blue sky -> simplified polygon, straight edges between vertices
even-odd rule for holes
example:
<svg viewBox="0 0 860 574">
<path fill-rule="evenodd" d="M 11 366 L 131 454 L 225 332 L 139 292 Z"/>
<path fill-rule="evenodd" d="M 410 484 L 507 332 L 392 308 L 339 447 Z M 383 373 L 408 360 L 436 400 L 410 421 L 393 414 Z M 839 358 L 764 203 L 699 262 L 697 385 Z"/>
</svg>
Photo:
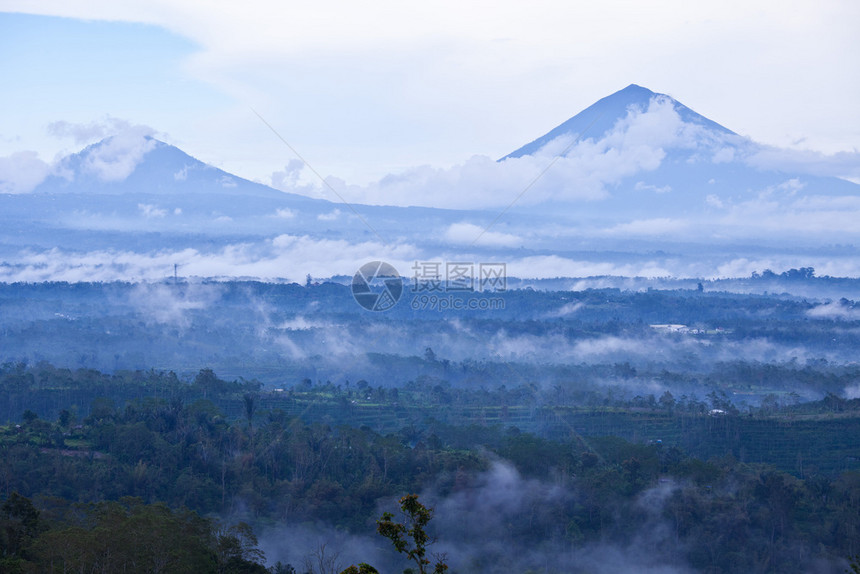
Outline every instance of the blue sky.
<svg viewBox="0 0 860 574">
<path fill-rule="evenodd" d="M 182 1 L 74 2 L 0 0 L 0 157 L 31 150 L 46 162 L 90 143 L 71 134 L 108 132 L 119 123 L 149 126 L 160 137 L 204 161 L 266 184 L 294 158 L 251 111 L 256 109 L 320 172 L 353 183 L 365 183 L 416 165 L 453 166 L 477 154 L 499 157 L 540 135 L 602 97 L 633 82 L 670 95 L 710 118 L 761 143 L 827 152 L 852 151 L 860 140 L 860 76 L 851 72 L 860 55 L 855 27 L 860 18 L 860 4 L 853 2 L 724 2 L 711 6 L 671 1 L 647 3 L 616 0 L 596 5 L 553 1 L 408 4 L 381 0 L 370 6 L 336 0 L 305 4 L 251 0 L 240 3 Z M 49 130 L 56 121 L 79 129 Z"/>
<path fill-rule="evenodd" d="M 1 137 L 4 150 L 8 152 L 35 149 L 47 155 L 77 151 L 83 142 L 70 137 L 62 138 L 51 137 L 47 126 L 58 121 L 87 125 L 105 123 L 110 117 L 145 124 L 158 131 L 176 129 L 179 134 L 193 130 L 193 122 L 205 117 L 217 118 L 219 111 L 232 104 L 232 98 L 189 74 L 185 62 L 199 48 L 191 41 L 157 26 L 125 22 L 87 21 L 58 17 L 0 13 L 0 54 L 0 72 L 8 89 L 0 90 L 0 105 L 3 116 Z"/>
</svg>

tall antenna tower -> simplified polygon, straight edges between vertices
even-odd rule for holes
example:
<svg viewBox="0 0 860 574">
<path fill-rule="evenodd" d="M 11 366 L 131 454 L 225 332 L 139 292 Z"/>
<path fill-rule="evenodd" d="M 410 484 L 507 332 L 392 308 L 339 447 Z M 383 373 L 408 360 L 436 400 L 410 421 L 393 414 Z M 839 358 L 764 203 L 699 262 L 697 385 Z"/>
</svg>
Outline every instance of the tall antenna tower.
<svg viewBox="0 0 860 574">
<path fill-rule="evenodd" d="M 178 283 L 178 277 L 177 272 L 178 266 L 175 262 L 174 267 L 174 284 L 177 285 Z"/>
</svg>

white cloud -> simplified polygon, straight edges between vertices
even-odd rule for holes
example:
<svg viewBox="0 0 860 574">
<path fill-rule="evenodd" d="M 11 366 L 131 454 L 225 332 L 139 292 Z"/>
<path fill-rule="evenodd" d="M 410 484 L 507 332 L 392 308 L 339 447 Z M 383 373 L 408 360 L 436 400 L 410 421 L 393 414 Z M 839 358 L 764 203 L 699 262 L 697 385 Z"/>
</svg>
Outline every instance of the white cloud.
<svg viewBox="0 0 860 574">
<path fill-rule="evenodd" d="M 118 249 L 79 252 L 56 249 L 35 252 L 31 250 L 5 256 L 0 269 L 0 281 L 157 281 L 172 276 L 174 264 L 180 264 L 181 275 L 220 278 L 257 278 L 261 280 L 288 280 L 303 283 L 307 274 L 319 278 L 337 275 L 351 275 L 364 263 L 376 260 L 387 261 L 407 277 L 417 261 L 473 261 L 475 257 L 459 250 L 446 253 L 434 252 L 407 242 L 386 246 L 378 242 L 323 239 L 297 235 L 284 234 L 269 240 L 231 244 L 206 252 L 195 249 L 169 249 L 145 252 Z M 777 273 L 801 266 L 813 266 L 818 276 L 860 277 L 860 261 L 850 254 L 835 256 L 822 251 L 813 254 L 784 251 L 777 256 L 742 257 L 720 254 L 641 255 L 619 261 L 602 258 L 574 259 L 556 255 L 546 256 L 509 257 L 504 260 L 508 277 L 541 279 L 563 277 L 596 279 L 571 283 L 571 290 L 602 287 L 641 288 L 643 284 L 632 280 L 603 282 L 599 277 L 620 278 L 694 277 L 698 278 L 749 277 L 753 271 L 772 270 Z M 575 305 L 561 309 L 559 313 L 575 312 L 580 308 Z M 762 288 L 751 284 L 751 290 L 760 292 Z"/>
<path fill-rule="evenodd" d="M 508 247 L 519 247 L 522 243 L 522 239 L 514 235 L 488 230 L 483 227 L 468 223 L 454 223 L 449 226 L 444 234 L 445 239 L 451 243 L 471 246 L 471 245 Z"/>
<path fill-rule="evenodd" d="M 860 320 L 860 308 L 850 304 L 845 304 L 841 302 L 832 302 L 815 306 L 806 313 L 811 317 L 837 320 L 852 321 L 856 321 Z"/>
<path fill-rule="evenodd" d="M 665 193 L 671 192 L 672 190 L 671 186 L 667 185 L 663 186 L 659 186 L 647 184 L 641 181 L 640 181 L 635 184 L 634 189 L 638 191 L 649 191 L 660 194 Z"/>
<path fill-rule="evenodd" d="M 137 283 L 129 293 L 129 301 L 148 322 L 171 325 L 186 328 L 192 323 L 188 313 L 198 310 L 206 309 L 217 302 L 221 296 L 221 290 L 216 285 L 194 284 L 184 285 L 181 290 L 172 285 Z"/>
<path fill-rule="evenodd" d="M 296 216 L 296 212 L 288 208 L 280 208 L 276 210 L 274 217 L 285 219 L 291 219 Z"/>
<path fill-rule="evenodd" d="M 718 149 L 712 156 L 712 162 L 717 164 L 722 163 L 728 163 L 732 162 L 735 158 L 735 148 L 726 146 Z"/>
<path fill-rule="evenodd" d="M 847 277 L 860 277 L 860 262 L 854 256 L 835 256 L 826 254 L 812 255 L 803 255 L 789 253 L 756 258 L 740 257 L 714 265 L 714 272 L 708 273 L 703 269 L 700 275 L 706 278 L 729 278 L 748 277 L 754 272 L 761 272 L 768 269 L 778 274 L 789 269 L 804 266 L 815 268 L 817 276 Z"/>
<path fill-rule="evenodd" d="M 228 175 L 223 175 L 218 181 L 219 185 L 224 188 L 233 188 L 237 187 L 237 184 L 233 178 Z"/>
<path fill-rule="evenodd" d="M 608 187 L 636 174 L 656 170 L 661 164 L 669 148 L 695 149 L 702 145 L 711 145 L 712 136 L 703 126 L 683 122 L 669 98 L 653 98 L 646 109 L 631 108 L 625 117 L 618 120 L 613 129 L 597 140 L 587 139 L 575 143 L 571 136 L 561 136 L 549 142 L 533 155 L 497 162 L 485 156 L 474 156 L 465 162 L 446 169 L 427 166 L 411 168 L 397 174 L 391 174 L 367 186 L 348 185 L 332 178 L 330 182 L 348 201 L 368 204 L 462 208 L 502 208 L 514 204 L 532 205 L 552 200 L 565 202 L 598 201 L 609 196 Z M 670 191 L 670 187 L 647 186 L 643 183 L 639 189 L 664 193 Z M 567 150 L 563 157 L 557 156 Z"/>
<path fill-rule="evenodd" d="M 114 135 L 89 149 L 83 158 L 81 168 L 83 172 L 92 174 L 103 182 L 116 182 L 125 180 L 135 169 L 145 155 L 157 145 L 157 141 L 151 138 L 154 132 L 150 127 L 135 125 Z"/>
<path fill-rule="evenodd" d="M 345 171 L 367 173 L 383 163 L 372 158 L 396 156 L 391 163 L 400 167 L 422 161 L 448 165 L 477 151 L 499 156 L 533 137 L 538 126 L 551 126 L 621 86 L 618 79 L 648 78 L 652 89 L 671 90 L 735 129 L 762 134 L 765 140 L 795 140 L 799 132 L 821 143 L 845 147 L 857 143 L 858 121 L 850 112 L 857 94 L 857 75 L 843 73 L 839 63 L 857 60 L 858 48 L 851 22 L 857 22 L 858 10 L 851 2 L 801 3 L 788 12 L 769 0 L 767 7 L 736 18 L 748 6 L 738 0 L 728 0 L 728 4 L 654 2 L 647 11 L 633 10 L 622 0 L 583 5 L 539 0 L 527 11 L 518 2 L 496 2 L 488 12 L 486 3 L 399 3 L 383 1 L 368 7 L 338 0 L 283 6 L 270 0 L 214 4 L 196 0 L 61 3 L 51 0 L 6 0 L 4 9 L 77 18 L 152 23 L 192 40 L 200 51 L 183 64 L 189 78 L 205 81 L 244 106 L 257 104 L 266 117 L 280 116 L 292 129 L 288 138 L 314 148 L 308 158 L 339 157 L 331 171 L 355 182 Z M 198 148 L 213 149 L 212 134 L 222 135 L 221 159 L 235 152 L 236 130 L 226 130 L 223 122 L 208 121 L 212 110 L 179 106 L 171 113 L 159 109 L 160 115 L 177 124 L 190 115 L 183 138 L 195 137 Z M 262 180 L 283 162 L 278 150 L 271 152 L 272 163 L 245 177 Z M 420 132 L 424 145 L 413 143 L 411 151 L 400 152 Z M 714 77 L 737 89 L 713 89 Z M 797 69 L 805 70 L 807 81 L 797 82 Z M 387 163 L 373 177 L 392 169 Z"/>
<path fill-rule="evenodd" d="M 795 196 L 806 187 L 806 183 L 797 178 L 792 178 L 772 187 L 768 188 L 762 195 L 772 195 L 779 191 L 789 196 Z"/>
<path fill-rule="evenodd" d="M 659 235 L 682 232 L 690 229 L 690 223 L 687 221 L 668 218 L 653 218 L 651 219 L 636 220 L 624 223 L 620 223 L 604 231 L 608 234 L 613 235 Z"/>
<path fill-rule="evenodd" d="M 777 268 L 772 260 L 763 259 L 753 260 L 746 258 L 735 258 L 718 266 L 715 272 L 710 276 L 714 278 L 745 277 L 749 277 L 754 272 L 760 272 L 766 269 L 772 269 Z"/>
<path fill-rule="evenodd" d="M 271 174 L 271 187 L 285 191 L 294 191 L 298 184 L 305 166 L 304 162 L 298 159 L 292 159 L 285 167 L 283 171 L 276 171 Z"/>
<path fill-rule="evenodd" d="M 150 204 L 138 204 L 138 208 L 144 217 L 149 218 L 162 218 L 166 216 L 168 210 L 160 208 L 156 205 Z"/>
<path fill-rule="evenodd" d="M 5 157 L 0 157 L 0 193 L 8 193 L 13 194 L 30 192 L 43 181 L 51 173 L 51 167 L 39 158 L 37 153 L 33 151 L 21 151 Z"/>
<path fill-rule="evenodd" d="M 567 317 L 574 314 L 586 305 L 580 301 L 575 302 L 567 303 L 565 304 L 557 310 L 548 314 L 548 317 L 560 318 Z"/>
<path fill-rule="evenodd" d="M 783 237 L 794 239 L 802 236 L 844 240 L 848 237 L 856 237 L 860 232 L 857 222 L 860 218 L 860 201 L 852 197 L 838 197 L 802 194 L 803 183 L 795 179 L 768 188 L 752 199 L 732 204 L 721 218 L 714 219 L 714 223 L 722 227 L 724 233 L 749 237 L 758 236 Z"/>
<path fill-rule="evenodd" d="M 711 207 L 720 208 L 720 209 L 724 207 L 724 203 L 723 202 L 718 195 L 713 194 L 709 194 L 706 198 L 706 204 Z"/>
<path fill-rule="evenodd" d="M 109 118 L 103 121 L 80 124 L 64 121 L 55 121 L 48 125 L 48 133 L 61 138 L 70 137 L 78 144 L 105 138 L 102 142 L 88 149 L 81 159 L 81 172 L 93 175 L 102 182 L 115 182 L 124 180 L 132 173 L 144 156 L 156 146 L 157 142 L 151 138 L 155 133 L 154 129 L 141 125 L 133 125 L 123 119 Z M 70 180 L 75 176 L 66 161 L 57 161 L 52 165 L 40 159 L 34 151 L 24 151 L 0 158 L 0 193 L 24 193 L 34 190 L 50 173 Z M 176 175 L 177 179 L 184 178 L 184 170 Z"/>
<path fill-rule="evenodd" d="M 651 354 L 655 352 L 654 346 L 641 340 L 623 337 L 607 336 L 581 340 L 575 343 L 573 349 L 573 354 L 585 360 L 594 360 L 600 356 L 622 354 L 634 356 L 636 355 Z"/>
<path fill-rule="evenodd" d="M 745 158 L 746 163 L 759 169 L 824 176 L 831 176 L 854 180 L 860 178 L 860 152 L 854 151 L 845 151 L 832 154 L 826 154 L 816 151 L 779 148 L 768 146 L 760 146 L 757 151 Z"/>
<path fill-rule="evenodd" d="M 125 250 L 99 250 L 81 253 L 56 248 L 39 252 L 25 251 L 13 259 L 7 259 L 8 265 L 0 266 L 0 281 L 102 281 L 125 280 L 157 281 L 173 275 L 173 265 L 178 263 L 182 275 L 189 277 L 206 277 L 219 278 L 252 277 L 267 281 L 284 279 L 303 283 L 308 273 L 315 277 L 328 277 L 341 274 L 352 274 L 364 263 L 375 260 L 387 261 L 401 271 L 409 269 L 420 256 L 418 250 L 408 243 L 386 246 L 376 242 L 363 242 L 353 243 L 343 240 L 329 240 L 285 234 L 261 243 L 230 244 L 212 252 L 203 252 L 195 249 L 165 250 L 142 253 Z"/>
<path fill-rule="evenodd" d="M 317 215 L 317 219 L 320 221 L 328 222 L 337 220 L 341 216 L 341 212 L 339 209 L 335 209 L 331 212 Z"/>
<path fill-rule="evenodd" d="M 109 116 L 103 120 L 86 123 L 78 123 L 61 120 L 52 122 L 47 126 L 47 130 L 50 135 L 60 138 L 72 138 L 76 144 L 85 144 L 103 139 L 113 134 L 122 133 L 134 127 L 126 120 Z"/>
</svg>

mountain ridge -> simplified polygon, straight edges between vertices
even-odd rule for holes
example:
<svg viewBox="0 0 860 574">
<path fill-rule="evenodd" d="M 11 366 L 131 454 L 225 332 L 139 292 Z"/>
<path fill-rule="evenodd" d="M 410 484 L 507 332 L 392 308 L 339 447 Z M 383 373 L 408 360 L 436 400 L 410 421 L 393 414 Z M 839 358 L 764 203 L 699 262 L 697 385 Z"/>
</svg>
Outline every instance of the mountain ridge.
<svg viewBox="0 0 860 574">
<path fill-rule="evenodd" d="M 298 194 L 278 190 L 269 186 L 240 177 L 200 161 L 177 147 L 150 136 L 114 145 L 120 137 L 110 136 L 88 146 L 78 152 L 66 156 L 55 171 L 32 191 L 38 194 L 84 193 L 109 195 L 139 193 L 148 195 L 193 194 L 197 193 L 252 196 L 276 199 L 287 197 L 299 201 L 326 201 Z M 134 165 L 128 165 L 125 161 L 134 161 Z"/>
<path fill-rule="evenodd" d="M 754 270 L 814 267 L 832 275 L 860 276 L 860 257 L 831 248 L 835 245 L 860 245 L 860 186 L 842 179 L 805 174 L 756 164 L 756 155 L 764 148 L 666 96 L 633 84 L 599 101 L 499 162 L 481 155 L 452 168 L 416 168 L 363 188 L 332 180 L 343 203 L 301 194 L 316 189 L 296 187 L 295 194 L 245 179 L 201 162 L 178 148 L 138 132 L 107 138 L 59 161 L 57 172 L 30 193 L 0 195 L 0 281 L 103 277 L 163 277 L 177 262 L 200 276 L 286 277 L 329 276 L 354 272 L 362 261 L 385 260 L 404 272 L 418 261 L 508 261 L 512 275 L 523 277 L 580 277 L 596 275 L 663 277 L 748 276 Z M 586 136 L 560 156 L 567 140 L 552 141 L 581 132 Z"/>
</svg>

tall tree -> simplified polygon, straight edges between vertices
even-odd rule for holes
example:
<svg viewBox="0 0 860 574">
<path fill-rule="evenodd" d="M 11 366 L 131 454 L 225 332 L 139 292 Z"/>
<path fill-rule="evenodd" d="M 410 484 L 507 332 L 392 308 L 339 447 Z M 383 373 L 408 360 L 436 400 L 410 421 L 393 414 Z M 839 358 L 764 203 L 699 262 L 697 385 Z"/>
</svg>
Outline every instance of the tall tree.
<svg viewBox="0 0 860 574">
<path fill-rule="evenodd" d="M 257 396 L 252 393 L 245 393 L 243 396 L 243 408 L 245 416 L 248 422 L 248 427 L 250 433 L 253 429 L 253 419 L 257 406 Z"/>
<path fill-rule="evenodd" d="M 403 554 L 418 567 L 417 574 L 443 574 L 449 567 L 438 557 L 433 569 L 429 570 L 432 561 L 426 558 L 427 546 L 433 542 L 427 533 L 426 528 L 433 516 L 433 509 L 425 507 L 418 499 L 418 495 L 410 494 L 401 498 L 399 502 L 403 517 L 403 522 L 395 522 L 393 513 L 385 512 L 377 522 L 377 532 L 392 542 L 397 552 Z M 375 568 L 365 563 L 361 563 L 357 566 L 353 565 L 339 574 L 379 574 Z M 416 574 L 416 570 L 407 567 L 402 574 Z"/>
<path fill-rule="evenodd" d="M 441 560 L 437 560 L 432 571 L 427 569 L 432 562 L 426 558 L 427 546 L 433 542 L 427 533 L 426 528 L 433 515 L 433 509 L 425 507 L 418 499 L 417 495 L 411 494 L 400 498 L 400 506 L 404 516 L 404 522 L 395 522 L 393 513 L 385 512 L 377 522 L 377 532 L 391 541 L 397 551 L 406 555 L 409 560 L 416 563 L 419 574 L 443 574 L 449 567 Z M 404 574 L 410 573 L 407 569 Z"/>
</svg>

